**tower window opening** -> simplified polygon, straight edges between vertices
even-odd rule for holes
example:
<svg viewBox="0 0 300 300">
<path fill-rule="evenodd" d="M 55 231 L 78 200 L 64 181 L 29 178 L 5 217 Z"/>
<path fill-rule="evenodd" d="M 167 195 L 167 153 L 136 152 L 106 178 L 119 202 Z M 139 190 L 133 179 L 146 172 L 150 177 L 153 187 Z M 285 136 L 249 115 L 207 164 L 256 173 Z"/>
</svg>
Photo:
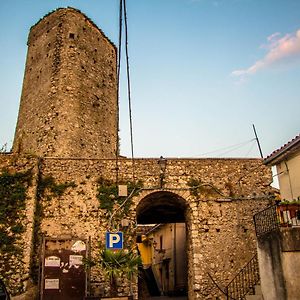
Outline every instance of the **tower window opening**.
<svg viewBox="0 0 300 300">
<path fill-rule="evenodd" d="M 75 34 L 74 33 L 70 33 L 69 36 L 70 39 L 74 39 L 75 38 Z"/>
</svg>

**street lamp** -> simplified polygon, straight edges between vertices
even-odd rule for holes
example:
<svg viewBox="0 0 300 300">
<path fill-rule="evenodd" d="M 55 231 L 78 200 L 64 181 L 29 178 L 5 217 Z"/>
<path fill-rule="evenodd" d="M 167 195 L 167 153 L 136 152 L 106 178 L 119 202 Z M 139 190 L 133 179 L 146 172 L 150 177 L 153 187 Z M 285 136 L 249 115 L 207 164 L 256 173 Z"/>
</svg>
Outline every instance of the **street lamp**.
<svg viewBox="0 0 300 300">
<path fill-rule="evenodd" d="M 166 167 L 167 163 L 167 159 L 162 156 L 161 156 L 158 162 L 158 163 L 160 167 L 160 188 L 163 188 L 165 176 Z"/>
</svg>

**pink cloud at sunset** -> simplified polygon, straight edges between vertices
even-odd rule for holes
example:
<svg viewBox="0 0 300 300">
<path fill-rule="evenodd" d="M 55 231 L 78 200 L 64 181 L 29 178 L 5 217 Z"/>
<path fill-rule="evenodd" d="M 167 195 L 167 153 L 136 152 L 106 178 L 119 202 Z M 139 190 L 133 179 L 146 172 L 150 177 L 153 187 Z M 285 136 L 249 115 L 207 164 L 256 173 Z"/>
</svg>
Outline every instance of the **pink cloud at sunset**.
<svg viewBox="0 0 300 300">
<path fill-rule="evenodd" d="M 287 34 L 281 38 L 279 33 L 277 32 L 271 35 L 267 39 L 268 43 L 266 45 L 262 45 L 261 48 L 267 49 L 267 53 L 264 58 L 255 62 L 253 65 L 246 69 L 236 70 L 230 74 L 234 76 L 239 76 L 244 77 L 242 76 L 252 75 L 258 72 L 259 70 L 267 68 L 281 62 L 286 61 L 300 57 L 300 29 L 294 34 Z"/>
</svg>

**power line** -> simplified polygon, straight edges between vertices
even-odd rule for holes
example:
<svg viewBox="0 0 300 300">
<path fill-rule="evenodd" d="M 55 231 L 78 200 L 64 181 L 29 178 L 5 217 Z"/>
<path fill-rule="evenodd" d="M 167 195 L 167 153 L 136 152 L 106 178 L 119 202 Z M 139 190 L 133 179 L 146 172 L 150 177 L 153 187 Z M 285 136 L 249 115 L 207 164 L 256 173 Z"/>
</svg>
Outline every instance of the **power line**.
<svg viewBox="0 0 300 300">
<path fill-rule="evenodd" d="M 119 42 L 118 46 L 119 46 L 118 50 L 117 67 L 117 108 L 119 108 L 120 92 L 120 71 L 121 59 L 122 39 L 122 14 L 123 16 L 122 8 L 123 8 L 122 4 L 122 0 L 120 0 L 119 11 Z M 116 159 L 115 163 L 116 163 L 115 169 L 116 167 L 116 183 L 118 183 L 118 177 L 119 171 L 118 173 L 119 167 L 118 167 L 119 147 L 119 109 L 117 109 L 117 114 L 116 119 L 117 117 L 116 136 L 116 148 L 115 153 Z"/>
<path fill-rule="evenodd" d="M 245 157 L 249 157 L 248 156 L 253 149 L 255 145 L 255 142 L 253 141 L 250 147 L 245 156 Z"/>
<path fill-rule="evenodd" d="M 236 150 L 256 140 L 255 137 L 254 139 L 248 140 L 247 141 L 236 144 L 221 148 L 208 152 L 200 154 L 200 156 L 204 156 L 208 154 L 211 154 L 225 150 L 224 151 L 226 152 L 223 152 L 219 155 L 222 155 Z"/>
<path fill-rule="evenodd" d="M 128 101 L 129 114 L 130 130 L 130 136 L 131 148 L 132 168 L 133 176 L 133 180 L 135 179 L 135 175 L 134 156 L 134 152 L 133 133 L 132 114 L 131 95 L 130 73 L 129 63 L 128 38 L 128 30 L 127 17 L 126 0 L 123 0 L 124 10 L 125 30 L 125 41 L 126 59 L 127 81 Z"/>
</svg>

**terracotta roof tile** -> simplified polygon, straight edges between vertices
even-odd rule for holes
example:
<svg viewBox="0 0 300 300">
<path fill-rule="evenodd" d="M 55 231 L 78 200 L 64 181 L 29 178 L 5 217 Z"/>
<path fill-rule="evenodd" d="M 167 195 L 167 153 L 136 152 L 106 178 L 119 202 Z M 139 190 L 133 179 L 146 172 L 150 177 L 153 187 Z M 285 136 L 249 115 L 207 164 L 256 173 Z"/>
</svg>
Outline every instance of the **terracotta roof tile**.
<svg viewBox="0 0 300 300">
<path fill-rule="evenodd" d="M 274 151 L 268 156 L 264 159 L 264 164 L 273 165 L 277 162 L 281 161 L 282 160 L 290 154 L 297 148 L 299 148 L 300 150 L 300 134 L 297 135 L 297 136 L 284 145 L 278 149 Z"/>
</svg>

